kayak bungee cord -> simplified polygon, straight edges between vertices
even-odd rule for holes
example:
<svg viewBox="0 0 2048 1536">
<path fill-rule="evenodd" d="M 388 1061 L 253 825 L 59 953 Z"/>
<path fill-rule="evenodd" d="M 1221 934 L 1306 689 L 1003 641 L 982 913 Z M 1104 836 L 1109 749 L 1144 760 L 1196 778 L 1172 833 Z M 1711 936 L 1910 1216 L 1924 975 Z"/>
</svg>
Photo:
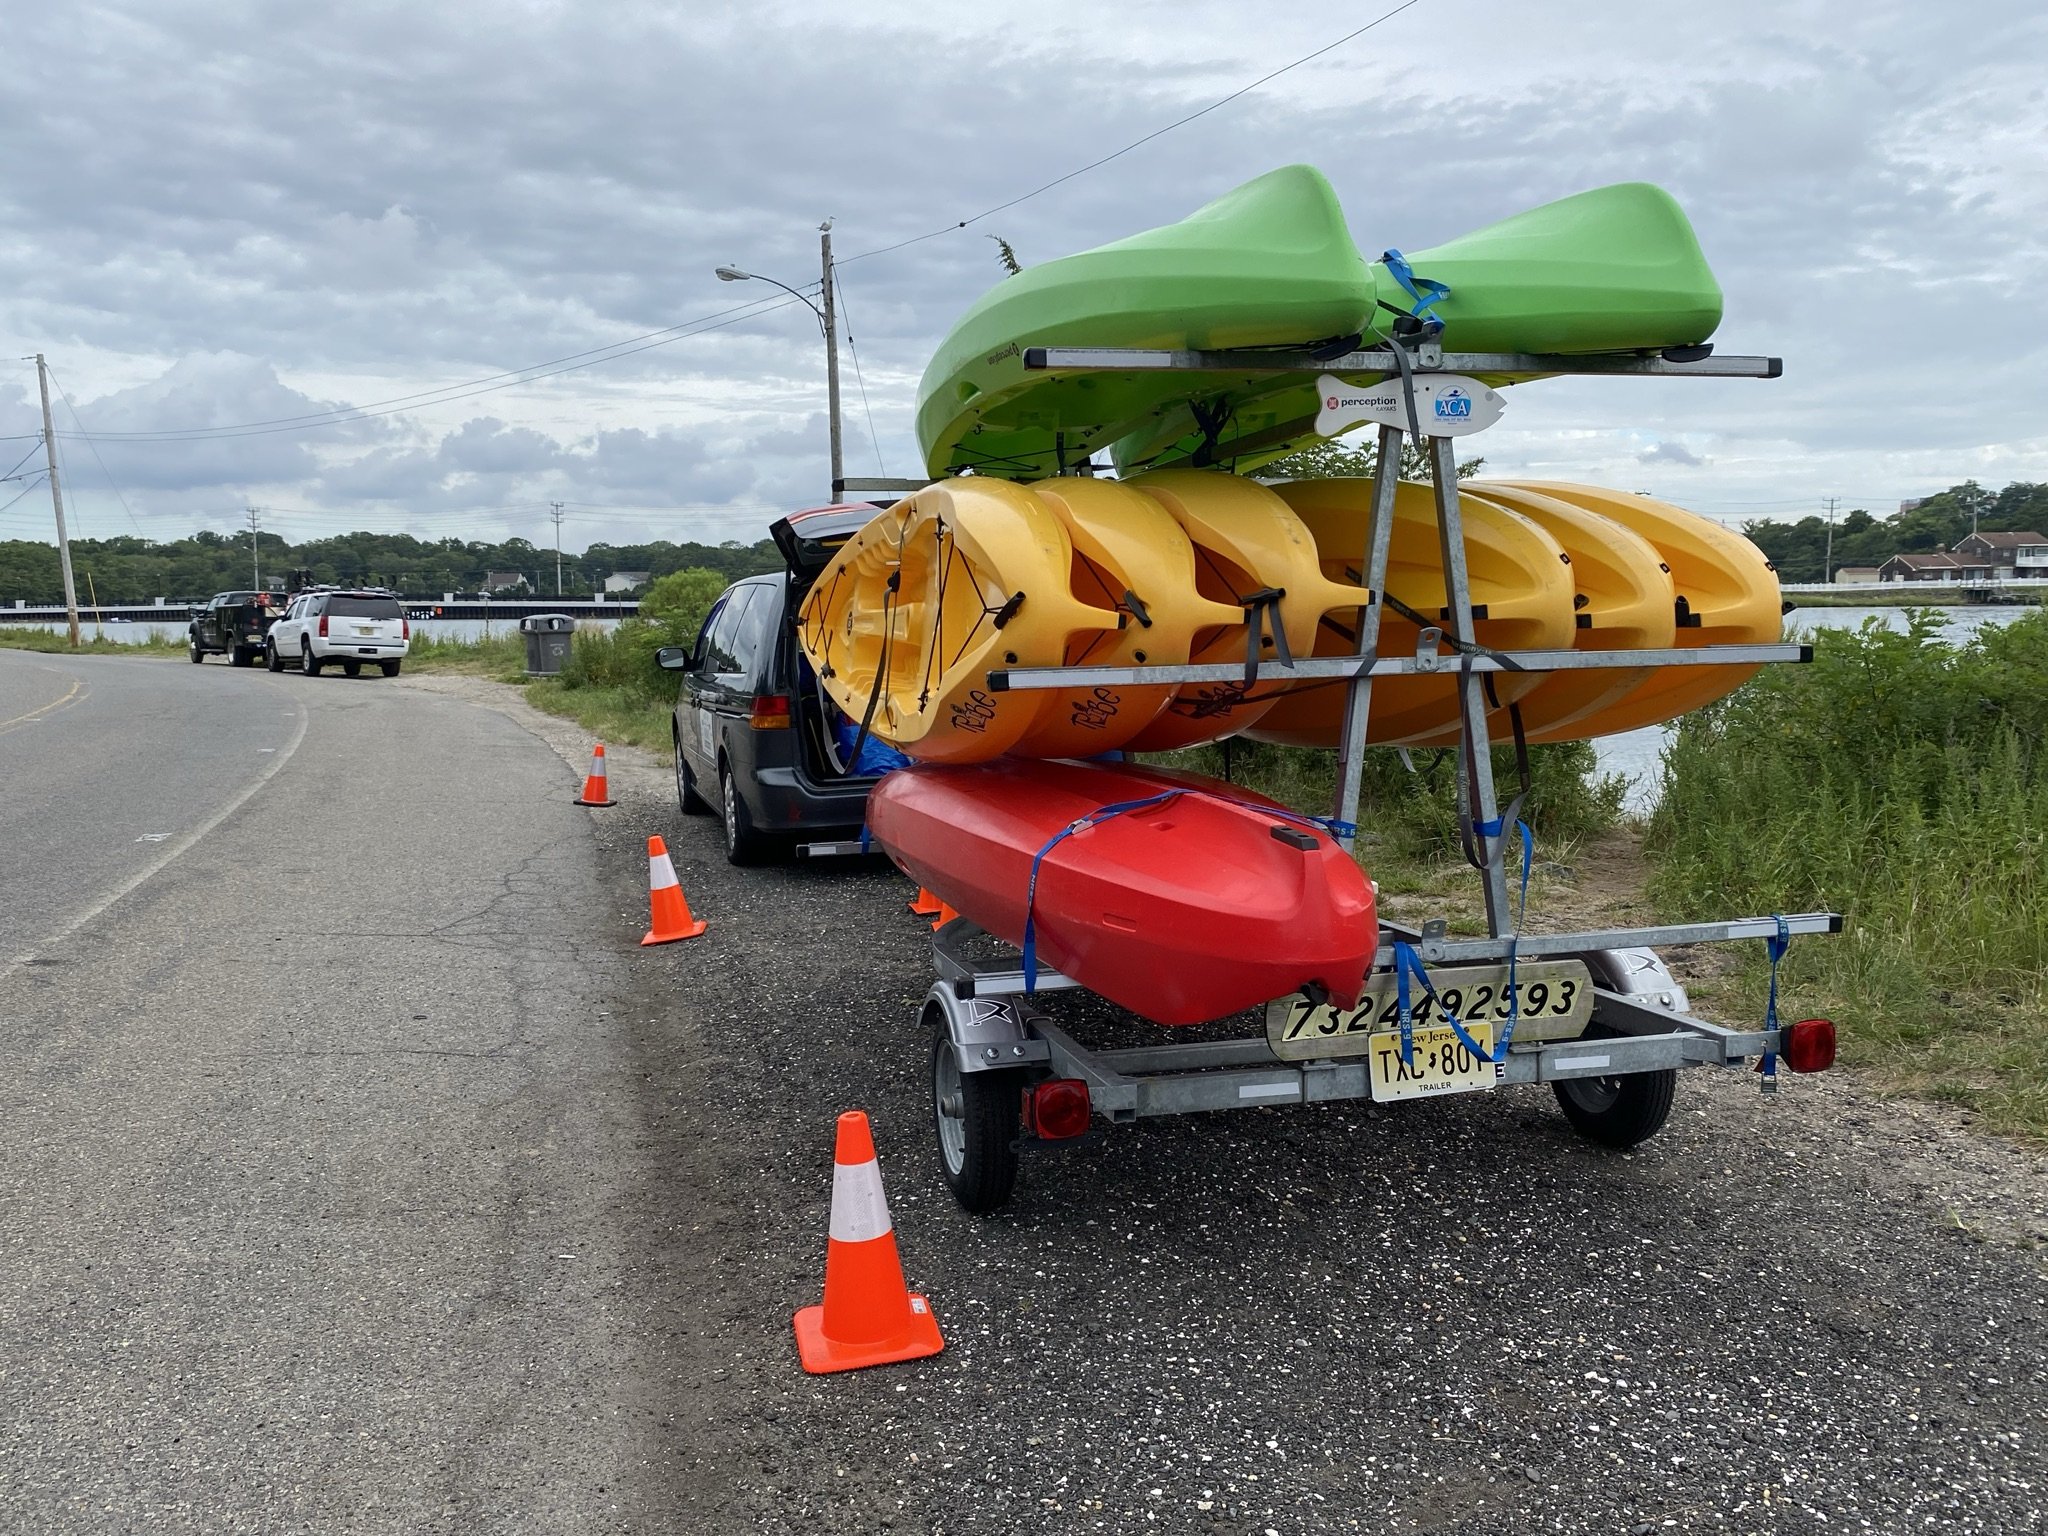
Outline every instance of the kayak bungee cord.
<svg viewBox="0 0 2048 1536">
<path fill-rule="evenodd" d="M 1035 897 L 1041 866 L 1048 855 L 1064 840 L 1121 815 L 1162 805 L 1181 797 L 1205 799 L 1273 820 L 1317 829 L 1337 839 L 1355 836 L 1355 826 L 1338 818 L 1313 816 L 1277 806 L 1252 803 L 1198 788 L 1177 786 L 1152 796 L 1104 805 L 1080 817 L 1055 833 L 1033 856 L 1027 883 L 1024 928 L 1021 947 L 1026 996 L 1035 995 L 1037 974 L 1035 916 Z"/>
<path fill-rule="evenodd" d="M 896 564 L 885 584 L 883 611 L 883 634 L 874 679 L 863 715 L 848 755 L 848 762 L 857 762 L 869 736 L 873 716 L 886 684 L 895 631 L 895 605 L 901 582 L 902 560 L 908 536 L 907 513 L 896 539 Z M 890 718 L 895 718 L 892 699 Z"/>
</svg>

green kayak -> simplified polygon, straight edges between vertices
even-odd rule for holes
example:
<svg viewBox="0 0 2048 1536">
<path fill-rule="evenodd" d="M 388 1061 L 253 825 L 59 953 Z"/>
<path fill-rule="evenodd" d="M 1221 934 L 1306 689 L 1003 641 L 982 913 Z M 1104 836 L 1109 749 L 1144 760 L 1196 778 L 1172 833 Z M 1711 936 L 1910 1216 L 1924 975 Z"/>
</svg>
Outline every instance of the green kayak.
<svg viewBox="0 0 2048 1536">
<path fill-rule="evenodd" d="M 1049 345 L 1143 348 L 1228 348 L 1302 345 L 1361 333 L 1374 303 L 1375 281 L 1352 240 L 1332 188 L 1313 167 L 1289 166 L 1256 178 L 1177 223 L 1027 269 L 1000 284 L 971 307 L 936 351 L 919 387 L 917 429 L 928 472 L 939 477 L 967 467 L 1010 478 L 1037 478 L 1084 459 L 1159 411 L 1183 403 L 1192 384 L 1188 376 L 1154 371 L 1064 375 L 1024 370 L 1023 347 Z"/>
<path fill-rule="evenodd" d="M 1179 223 L 1025 270 L 972 306 L 937 351 L 920 386 L 917 426 L 928 472 L 938 477 L 968 468 L 1013 479 L 1051 474 L 1107 446 L 1121 472 L 1184 463 L 1202 453 L 1225 467 L 1248 469 L 1310 441 L 1317 402 L 1313 377 L 1148 369 L 1079 372 L 1023 369 L 1023 351 L 1032 345 L 1170 348 L 1301 347 L 1363 335 L 1366 346 L 1382 340 L 1397 314 L 1422 309 L 1442 322 L 1446 350 L 1578 354 L 1650 351 L 1705 342 L 1720 321 L 1722 296 L 1685 215 L 1668 193 L 1644 183 L 1623 184 L 1581 193 L 1393 262 L 1366 263 L 1355 248 L 1328 182 L 1312 168 L 1294 165 L 1249 182 Z M 1495 387 L 1542 375 L 1485 375 Z"/>
</svg>

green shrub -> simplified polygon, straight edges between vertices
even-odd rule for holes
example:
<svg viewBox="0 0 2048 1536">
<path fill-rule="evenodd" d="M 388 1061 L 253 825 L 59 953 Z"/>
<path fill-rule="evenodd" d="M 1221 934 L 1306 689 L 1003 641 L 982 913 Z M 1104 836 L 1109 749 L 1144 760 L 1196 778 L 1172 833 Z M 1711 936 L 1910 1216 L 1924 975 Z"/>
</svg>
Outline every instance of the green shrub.
<svg viewBox="0 0 2048 1536">
<path fill-rule="evenodd" d="M 2016 1129 L 2048 1121 L 2048 743 L 2048 614 L 2032 614 L 1957 645 L 1939 640 L 1937 616 L 1915 611 L 1902 633 L 1869 621 L 1860 631 L 1818 631 L 1812 665 L 1769 668 L 1733 695 L 1682 720 L 1664 760 L 1663 797 L 1649 825 L 1653 899 L 1674 919 L 1832 908 L 1848 916 L 1846 936 L 1794 943 L 1787 978 L 1810 985 L 1835 1012 L 1852 1059 L 1878 1062 L 1937 1096 L 1979 1105 Z"/>
<path fill-rule="evenodd" d="M 1456 755 L 1451 749 L 1411 751 L 1406 761 L 1392 748 L 1373 748 L 1363 755 L 1359 820 L 1362 843 L 1377 843 L 1407 857 L 1431 861 L 1462 858 L 1455 799 Z M 1541 848 L 1557 856 L 1619 823 L 1626 783 L 1617 776 L 1595 777 L 1596 757 L 1590 742 L 1533 746 L 1529 752 L 1530 790 L 1520 810 Z M 1280 746 L 1240 738 L 1153 757 L 1153 761 L 1229 779 L 1308 814 L 1329 815 L 1334 807 L 1336 787 L 1335 754 L 1331 750 Z M 1496 748 L 1492 764 L 1502 809 L 1520 788 L 1514 752 Z"/>
<path fill-rule="evenodd" d="M 574 637 L 570 656 L 560 677 L 564 688 L 624 689 L 665 704 L 674 700 L 676 676 L 660 668 L 656 653 L 665 646 L 691 646 L 712 603 L 728 583 L 718 572 L 696 567 L 656 579 L 641 598 L 638 616 L 623 621 L 612 631 L 579 631 Z"/>
</svg>

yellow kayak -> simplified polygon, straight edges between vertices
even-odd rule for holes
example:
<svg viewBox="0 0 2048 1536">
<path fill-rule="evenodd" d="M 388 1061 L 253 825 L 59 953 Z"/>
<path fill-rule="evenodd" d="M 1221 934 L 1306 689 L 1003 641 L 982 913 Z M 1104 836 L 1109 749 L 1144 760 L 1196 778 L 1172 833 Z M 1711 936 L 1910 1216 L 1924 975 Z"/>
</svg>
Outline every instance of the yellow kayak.
<svg viewBox="0 0 2048 1536">
<path fill-rule="evenodd" d="M 1474 481 L 1471 491 L 1533 516 L 1545 500 L 1568 503 L 1614 522 L 1653 546 L 1668 569 L 1674 588 L 1675 647 L 1772 643 L 1782 638 L 1781 594 L 1774 567 L 1751 541 L 1717 523 L 1660 500 L 1592 486 L 1546 481 Z M 1662 723 L 1724 696 L 1756 673 L 1755 664 L 1654 668 L 1629 692 L 1572 722 L 1563 733 L 1534 737 L 1541 740 L 1583 739 Z"/>
<path fill-rule="evenodd" d="M 1562 547 L 1539 526 L 1490 502 L 1461 497 L 1467 561 L 1478 643 L 1494 649 L 1568 648 L 1574 632 L 1572 575 Z M 1413 655 L 1422 626 L 1392 607 L 1396 602 L 1436 626 L 1446 621 L 1446 595 L 1433 493 L 1427 485 L 1403 482 L 1396 489 L 1387 584 L 1390 603 L 1382 617 L 1378 652 L 1384 656 Z M 1273 488 L 1310 530 L 1326 577 L 1359 582 L 1370 539 L 1373 482 L 1364 478 L 1294 481 Z M 1459 710 L 1454 676 L 1377 678 L 1373 686 L 1367 741 L 1397 746 L 1456 732 Z M 1341 684 L 1307 685 L 1279 700 L 1248 732 L 1257 739 L 1302 746 L 1334 747 L 1341 731 L 1347 692 Z M 1317 634 L 1315 655 L 1350 656 L 1356 649 L 1355 613 L 1330 615 Z M 1540 676 L 1502 674 L 1495 677 L 1496 696 L 1503 704 L 1525 698 L 1544 681 Z"/>
<path fill-rule="evenodd" d="M 1078 600 L 1071 592 L 1074 546 L 1060 518 L 1027 488 L 991 478 L 972 477 L 941 481 L 882 513 L 845 543 L 814 583 L 798 616 L 799 641 L 835 705 L 882 740 L 926 761 L 981 761 L 1007 752 L 1036 726 L 1044 698 L 1031 692 L 990 693 L 985 683 L 989 669 L 1017 664 L 1057 664 L 1074 642 L 1118 631 L 1124 614 Z"/>
<path fill-rule="evenodd" d="M 1550 534 L 1567 554 L 1575 614 L 1573 649 L 1588 650 L 1667 648 L 1674 644 L 1675 616 L 1673 579 L 1655 547 L 1639 535 L 1609 519 L 1567 501 L 1530 493 L 1515 497 L 1513 511 Z M 1575 741 L 1600 732 L 1595 717 L 1641 686 L 1651 676 L 1649 668 L 1607 669 L 1550 673 L 1516 702 L 1528 741 Z M 1485 492 L 1461 488 L 1461 506 L 1506 506 Z M 1447 746 L 1457 742 L 1455 722 L 1447 731 L 1412 741 L 1410 745 Z M 1490 733 L 1497 738 L 1512 737 L 1512 723 L 1503 710 L 1490 717 Z"/>
<path fill-rule="evenodd" d="M 1329 579 L 1309 530 L 1272 489 L 1221 471 L 1173 469 L 1125 482 L 1167 509 L 1193 546 L 1197 587 L 1204 598 L 1235 610 L 1235 621 L 1198 634 L 1192 661 L 1211 665 L 1258 658 L 1263 669 L 1251 688 L 1239 682 L 1188 685 L 1179 690 L 1170 706 L 1127 744 L 1134 750 L 1163 751 L 1214 740 L 1243 731 L 1290 701 L 1267 664 L 1280 659 L 1276 636 L 1284 636 L 1290 657 L 1310 656 L 1328 619 L 1350 624 L 1365 594 L 1355 582 Z"/>
<path fill-rule="evenodd" d="M 1211 600 L 1198 588 L 1195 548 L 1160 502 L 1116 481 L 1065 477 L 1035 483 L 1027 488 L 1062 524 L 1073 548 L 1069 592 L 1080 601 L 1116 615 L 1122 628 L 1071 633 L 1062 654 L 1037 661 L 1079 666 L 1184 664 L 1190 660 L 1198 638 L 1243 622 L 1242 608 Z M 1094 687 L 1037 691 L 1022 696 L 1039 702 L 1032 725 L 1007 749 L 1017 756 L 1090 757 L 1126 746 L 1168 708 L 1176 693 L 1172 684 L 1147 687 Z M 1031 627 L 1024 608 L 1008 629 L 1005 655 L 1036 656 L 1050 639 Z"/>
</svg>

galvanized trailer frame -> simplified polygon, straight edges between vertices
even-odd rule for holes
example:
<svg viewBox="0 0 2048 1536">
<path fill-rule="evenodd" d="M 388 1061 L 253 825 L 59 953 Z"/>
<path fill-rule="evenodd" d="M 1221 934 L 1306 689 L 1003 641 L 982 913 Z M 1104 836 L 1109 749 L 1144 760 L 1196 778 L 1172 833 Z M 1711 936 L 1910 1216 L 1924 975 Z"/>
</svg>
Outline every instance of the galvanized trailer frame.
<svg viewBox="0 0 2048 1536">
<path fill-rule="evenodd" d="M 1571 933 L 1519 934 L 1510 900 L 1507 850 L 1516 839 L 1501 817 L 1492 769 L 1485 678 L 1494 672 L 1806 662 L 1810 646 L 1769 644 L 1644 651 L 1496 651 L 1479 647 L 1471 601 L 1452 437 L 1426 434 L 1447 594 L 1444 625 L 1424 630 L 1412 656 L 1382 656 L 1377 646 L 1390 550 L 1395 475 L 1376 480 L 1371 538 L 1360 562 L 1368 595 L 1353 657 L 1261 662 L 1263 679 L 1349 679 L 1332 826 L 1347 847 L 1355 837 L 1373 680 L 1377 677 L 1453 673 L 1460 701 L 1458 797 L 1483 881 L 1487 935 L 1452 939 L 1438 920 L 1417 931 L 1383 923 L 1374 971 L 1392 968 L 1397 944 L 1409 945 L 1427 966 L 1564 956 L 1585 962 L 1595 987 L 1591 1023 L 1577 1040 L 1515 1041 L 1493 1071 L 1499 1083 L 1552 1083 L 1582 1132 L 1617 1146 L 1641 1139 L 1661 1125 L 1677 1069 L 1703 1065 L 1736 1066 L 1783 1051 L 1783 1029 L 1734 1029 L 1697 1018 L 1656 947 L 1840 932 L 1840 915 L 1825 912 Z M 1370 1097 L 1368 1063 L 1357 1053 L 1294 1061 L 1276 1056 L 1265 1035 L 1101 1050 L 1079 1041 L 1048 1017 L 1037 997 L 1075 988 L 1073 980 L 1041 967 L 1029 983 L 1020 959 L 969 956 L 979 932 L 958 918 L 933 935 L 935 982 L 922 1008 L 933 1037 L 933 1092 L 942 1168 L 961 1202 L 986 1211 L 1008 1199 L 1018 1141 L 1016 1092 L 1035 1079 L 1070 1078 L 1086 1082 L 1094 1109 L 1114 1123 L 1153 1115 Z M 1436 374 L 1777 378 L 1780 359 L 1699 355 L 1599 357 L 1448 353 L 1427 342 L 1401 358 L 1392 349 L 1355 351 L 1332 359 L 1285 351 L 1208 352 L 1056 347 L 1025 348 L 1025 367 L 1068 372 L 1144 368 L 1235 374 L 1366 375 L 1378 379 Z M 989 673 L 989 691 L 1167 682 L 1243 682 L 1245 667 L 1233 665 L 1007 668 Z M 1379 427 L 1378 464 L 1399 465 L 1406 434 L 1398 426 Z M 1602 1134 L 1602 1116 L 1620 1104 L 1634 1107 L 1612 1137 Z M 1300 436 L 1306 422 L 1285 424 L 1264 437 Z"/>
</svg>

